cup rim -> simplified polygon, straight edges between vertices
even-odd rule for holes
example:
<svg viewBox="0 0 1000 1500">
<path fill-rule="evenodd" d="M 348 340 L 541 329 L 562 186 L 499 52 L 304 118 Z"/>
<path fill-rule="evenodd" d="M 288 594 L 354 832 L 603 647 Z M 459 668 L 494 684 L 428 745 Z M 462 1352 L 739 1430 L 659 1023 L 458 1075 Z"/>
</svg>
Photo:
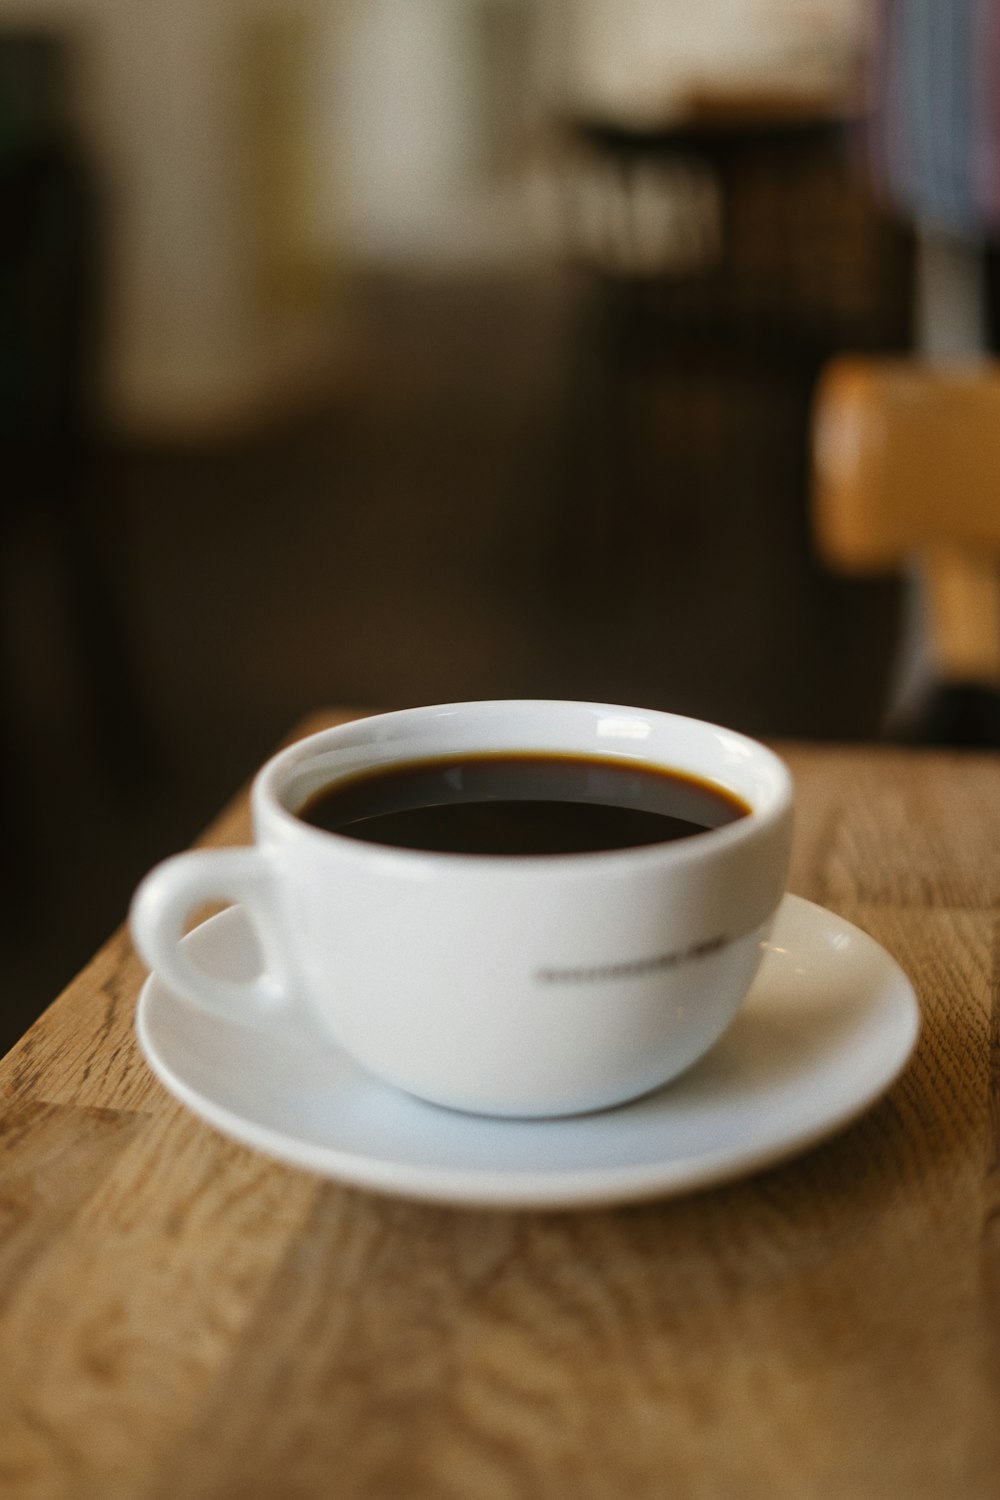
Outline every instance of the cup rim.
<svg viewBox="0 0 1000 1500">
<path fill-rule="evenodd" d="M 309 842 L 378 865 L 405 863 L 410 869 L 442 872 L 548 871 L 563 874 L 603 869 L 610 873 L 638 863 L 680 865 L 702 861 L 711 851 L 722 851 L 756 837 L 790 812 L 794 796 L 793 776 L 783 759 L 766 745 L 742 732 L 707 720 L 663 710 L 579 700 L 517 698 L 472 700 L 417 706 L 357 717 L 312 733 L 277 752 L 260 769 L 252 782 L 251 795 L 255 818 L 263 811 L 288 831 Z M 369 843 L 332 830 L 319 829 L 306 822 L 281 799 L 279 783 L 298 763 L 310 759 L 325 742 L 336 742 L 338 735 L 361 724 L 384 725 L 465 710 L 503 710 L 573 709 L 632 715 L 687 724 L 730 737 L 766 766 L 777 783 L 771 805 L 751 808 L 748 814 L 720 827 L 705 830 L 696 837 L 649 845 L 554 854 L 483 854 L 414 849 Z"/>
</svg>

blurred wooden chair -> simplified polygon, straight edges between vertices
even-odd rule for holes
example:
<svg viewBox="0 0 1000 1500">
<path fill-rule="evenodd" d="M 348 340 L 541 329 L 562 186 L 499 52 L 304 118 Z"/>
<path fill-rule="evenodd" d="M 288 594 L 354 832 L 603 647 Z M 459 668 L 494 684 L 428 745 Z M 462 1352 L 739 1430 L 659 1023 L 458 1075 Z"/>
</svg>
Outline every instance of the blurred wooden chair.
<svg viewBox="0 0 1000 1500">
<path fill-rule="evenodd" d="M 910 648 L 909 690 L 901 688 L 889 727 L 917 737 L 964 743 L 1000 743 L 1000 361 L 955 367 L 906 359 L 851 357 L 834 359 L 824 370 L 816 392 L 813 432 L 813 530 L 820 555 L 832 568 L 855 575 L 910 570 L 918 590 L 919 639 Z M 913 656 L 923 658 L 915 673 Z"/>
</svg>

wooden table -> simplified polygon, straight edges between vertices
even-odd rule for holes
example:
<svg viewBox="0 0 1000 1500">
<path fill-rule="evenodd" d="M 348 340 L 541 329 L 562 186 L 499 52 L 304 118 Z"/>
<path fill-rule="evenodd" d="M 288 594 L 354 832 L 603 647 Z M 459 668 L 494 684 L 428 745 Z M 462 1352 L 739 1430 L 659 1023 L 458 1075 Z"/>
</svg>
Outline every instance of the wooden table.
<svg viewBox="0 0 1000 1500">
<path fill-rule="evenodd" d="M 281 1167 L 218 1136 L 172 1101 L 146 1069 L 132 1036 L 133 1010 L 144 973 L 124 934 L 117 935 L 3 1062 L 0 1161 L 0 1492 L 5 1498 L 287 1500 L 316 1496 L 480 1500 L 688 1497 L 793 1500 L 995 1496 L 1000 1454 L 1000 1118 L 998 1001 L 1000 881 L 1000 759 L 867 749 L 788 748 L 801 802 L 791 886 L 867 928 L 916 980 L 925 1022 L 917 1057 L 887 1098 L 851 1129 L 779 1169 L 702 1196 L 613 1211 L 561 1214 L 445 1210 L 380 1198 Z M 244 800 L 208 836 L 216 843 L 247 838 Z"/>
</svg>

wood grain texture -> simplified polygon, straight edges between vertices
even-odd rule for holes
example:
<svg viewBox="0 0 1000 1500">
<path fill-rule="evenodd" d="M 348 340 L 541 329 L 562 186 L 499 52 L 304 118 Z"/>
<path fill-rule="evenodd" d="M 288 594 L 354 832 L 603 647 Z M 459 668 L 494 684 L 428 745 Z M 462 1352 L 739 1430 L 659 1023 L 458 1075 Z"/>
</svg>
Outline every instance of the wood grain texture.
<svg viewBox="0 0 1000 1500">
<path fill-rule="evenodd" d="M 564 1214 L 452 1211 L 375 1197 L 282 1168 L 217 1136 L 166 1097 L 139 1059 L 130 1026 L 142 973 L 123 936 L 114 939 L 0 1067 L 0 1494 L 42 1500 L 306 1500 L 333 1495 L 371 1500 L 604 1500 L 613 1496 L 815 1500 L 979 1500 L 996 1493 L 1000 1383 L 1000 795 L 1000 765 L 993 757 L 787 747 L 800 795 L 792 887 L 860 924 L 897 957 L 917 984 L 925 1025 L 914 1062 L 886 1098 L 846 1132 L 783 1167 L 699 1196 L 616 1211 Z M 240 806 L 209 831 L 213 843 L 249 836 Z"/>
</svg>

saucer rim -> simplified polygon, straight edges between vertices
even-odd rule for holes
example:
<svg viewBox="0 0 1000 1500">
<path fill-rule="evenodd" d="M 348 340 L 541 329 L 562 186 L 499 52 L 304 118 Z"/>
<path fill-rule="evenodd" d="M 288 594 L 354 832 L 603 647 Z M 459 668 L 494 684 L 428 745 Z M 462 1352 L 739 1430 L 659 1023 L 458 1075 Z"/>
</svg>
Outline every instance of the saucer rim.
<svg viewBox="0 0 1000 1500">
<path fill-rule="evenodd" d="M 786 1128 L 743 1149 L 726 1148 L 682 1156 L 629 1165 L 489 1169 L 404 1163 L 321 1144 L 254 1120 L 209 1097 L 189 1083 L 162 1058 L 150 1035 L 150 1013 L 161 993 L 180 1006 L 184 1004 L 154 970 L 144 982 L 137 1000 L 135 1030 L 144 1059 L 168 1093 L 226 1138 L 291 1167 L 367 1191 L 442 1206 L 503 1209 L 587 1209 L 691 1195 L 759 1173 L 808 1150 L 856 1121 L 889 1090 L 910 1062 L 921 1031 L 920 1011 L 913 985 L 897 961 L 870 934 L 829 909 L 787 892 L 779 911 L 788 905 L 814 920 L 835 921 L 869 947 L 895 983 L 899 1036 L 888 1060 L 857 1093 L 835 1110 L 821 1110 L 816 1118 L 791 1131 Z M 233 907 L 200 923 L 197 931 L 233 922 Z M 497 1129 L 518 1128 L 524 1121 L 496 1118 Z M 642 1104 L 642 1099 L 616 1107 L 613 1116 Z M 551 1122 L 561 1129 L 572 1128 L 573 1116 Z"/>
</svg>

